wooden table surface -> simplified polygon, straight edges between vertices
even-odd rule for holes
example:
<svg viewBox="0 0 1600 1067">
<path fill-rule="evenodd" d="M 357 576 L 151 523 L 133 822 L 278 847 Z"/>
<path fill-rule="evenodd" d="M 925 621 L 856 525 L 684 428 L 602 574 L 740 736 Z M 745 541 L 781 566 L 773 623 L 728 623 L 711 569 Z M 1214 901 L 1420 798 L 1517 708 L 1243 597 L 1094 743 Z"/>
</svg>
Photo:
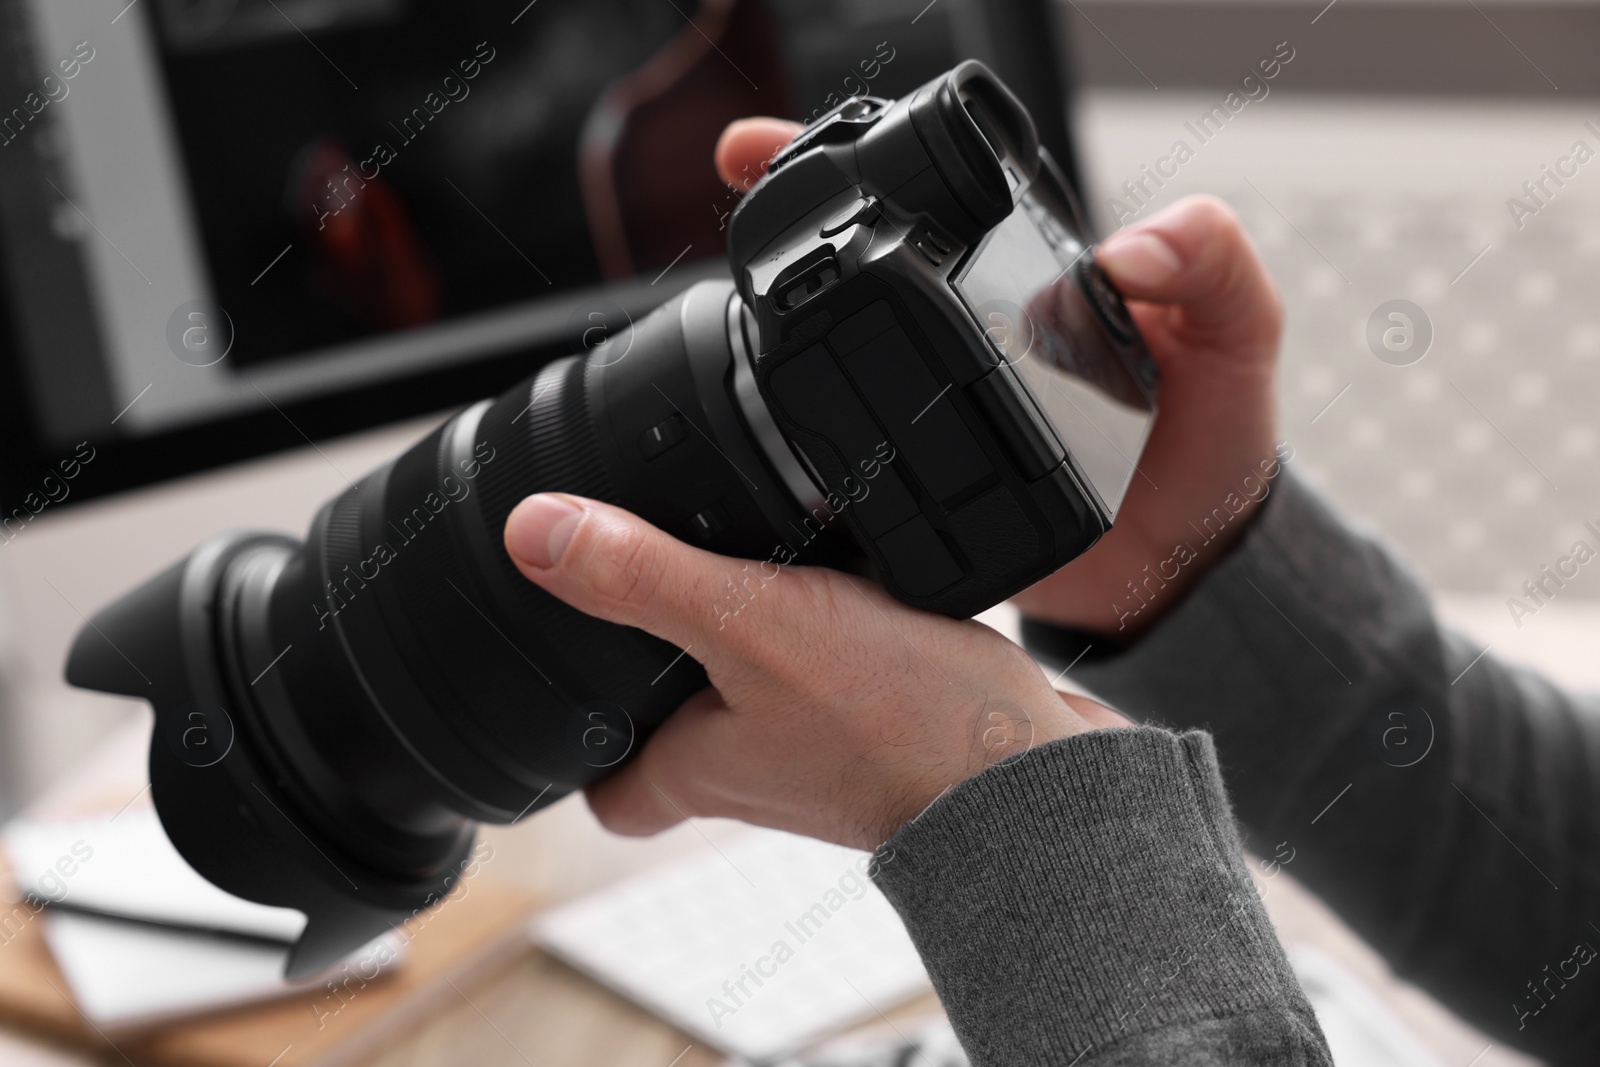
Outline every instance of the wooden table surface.
<svg viewBox="0 0 1600 1067">
<path fill-rule="evenodd" d="M 495 1067 L 590 1067 L 715 1067 L 725 1058 L 563 963 L 535 950 L 474 987 L 408 1038 L 370 1059 L 366 1067 L 439 1067 L 461 1063 Z M 532 889 L 541 899 L 553 905 L 684 853 L 702 850 L 743 831 L 741 824 L 720 820 L 699 820 L 648 840 L 615 837 L 598 826 L 580 798 L 572 796 L 517 827 L 488 829 L 484 836 L 496 852 L 484 870 Z M 931 995 L 886 1013 L 894 1021 L 938 1014 L 937 1000 Z"/>
<path fill-rule="evenodd" d="M 570 1067 L 719 1067 L 725 1058 L 557 961 L 536 951 L 473 989 L 466 990 L 460 1002 L 438 1013 L 412 1035 L 367 1061 L 367 1067 L 438 1067 L 460 1064 L 500 1067 L 563 1065 Z M 885 1014 L 891 1022 L 929 1017 L 939 1011 L 932 994 Z"/>
<path fill-rule="evenodd" d="M 465 992 L 463 999 L 424 1023 L 412 1036 L 370 1059 L 365 1067 L 441 1067 L 462 1063 L 494 1067 L 715 1067 L 724 1058 L 563 964 L 536 951 Z M 686 851 L 707 847 L 701 831 L 714 842 L 738 830 L 737 824 L 706 820 L 645 842 L 613 837 L 599 828 L 580 801 L 572 798 L 517 829 L 490 831 L 498 874 L 531 887 L 554 903 Z M 1394 978 L 1382 962 L 1321 903 L 1283 871 L 1266 879 L 1258 862 L 1251 867 L 1264 891 L 1269 912 L 1286 945 L 1315 947 L 1366 983 L 1373 994 L 1447 1067 L 1531 1067 L 1533 1062 L 1496 1046 L 1439 1007 L 1426 994 Z M 891 1022 L 930 1017 L 940 1010 L 932 995 L 888 1013 Z"/>
<path fill-rule="evenodd" d="M 630 1067 L 717 1067 L 724 1058 L 570 967 L 530 947 L 520 958 L 470 984 L 388 1046 L 362 1061 L 362 1067 Z M 570 797 L 514 828 L 486 828 L 484 838 L 495 850 L 483 871 L 531 890 L 542 902 L 553 905 L 744 831 L 738 823 L 698 819 L 651 839 L 620 838 L 599 827 L 580 797 Z M 1376 999 L 1393 1013 L 1437 1056 L 1442 1067 L 1524 1067 L 1531 1062 L 1494 1046 L 1448 1014 L 1421 992 L 1394 979 L 1379 959 L 1284 870 L 1267 879 L 1259 863 L 1251 862 L 1271 915 L 1286 945 L 1313 945 L 1366 983 Z M 0 1063 L 7 1067 L 79 1067 L 87 1063 L 124 1064 L 115 1052 L 98 1059 L 10 1043 L 26 1036 L 0 1027 Z M 930 995 L 888 1013 L 893 1023 L 937 1015 L 937 1001 Z"/>
<path fill-rule="evenodd" d="M 197 540 L 224 529 L 251 526 L 301 531 L 320 502 L 345 486 L 345 472 L 359 473 L 387 459 L 437 421 L 437 417 L 344 439 L 46 516 L 9 550 L 0 575 L 13 583 L 19 616 L 28 618 L 21 658 L 32 667 L 15 699 L 44 710 L 26 767 L 28 794 L 36 793 L 104 736 L 136 703 L 67 688 L 58 667 L 81 621 L 72 604 L 91 609 L 189 549 Z M 517 962 L 462 988 L 460 1000 L 419 1021 L 407 1035 L 367 1060 L 367 1067 L 701 1067 L 720 1063 L 722 1058 L 585 977 L 531 949 Z M 555 904 L 705 844 L 737 829 L 735 825 L 703 820 L 645 841 L 613 837 L 599 828 L 579 798 L 569 798 L 516 828 L 485 831 L 497 854 L 488 869 Z M 1437 1056 L 1442 1067 L 1511 1067 L 1529 1062 L 1498 1048 L 1448 1015 L 1421 992 L 1394 980 L 1375 956 L 1285 872 L 1267 885 L 1267 907 L 1286 943 L 1316 945 L 1361 979 Z M 0 1026 L 0 1064 L 4 1067 L 77 1067 L 90 1061 L 79 1055 L 38 1046 L 25 1036 Z M 1470 613 L 1452 612 L 1448 599 L 1442 606 L 1464 628 L 1515 651 L 1516 645 Z M 1564 680 L 1559 668 L 1588 660 L 1567 654 L 1536 664 Z M 937 1007 L 929 998 L 894 1015 L 926 1014 Z M 1504 614 L 1497 603 L 1477 614 L 1490 621 Z M 993 620 L 1003 632 L 1015 627 L 1003 614 Z"/>
</svg>

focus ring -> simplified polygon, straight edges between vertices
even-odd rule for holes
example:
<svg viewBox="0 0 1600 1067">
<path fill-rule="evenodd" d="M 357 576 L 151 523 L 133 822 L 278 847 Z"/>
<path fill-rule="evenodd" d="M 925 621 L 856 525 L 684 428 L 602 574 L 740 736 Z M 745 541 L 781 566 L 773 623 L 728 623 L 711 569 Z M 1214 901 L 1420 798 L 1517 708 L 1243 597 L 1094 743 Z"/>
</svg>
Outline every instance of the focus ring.
<svg viewBox="0 0 1600 1067">
<path fill-rule="evenodd" d="M 544 490 L 562 491 L 621 505 L 602 460 L 589 415 L 582 358 L 575 356 L 552 362 L 530 381 L 526 388 L 501 397 L 483 417 L 479 438 L 496 449 L 495 457 L 484 469 L 480 486 L 483 496 L 480 506 L 486 524 L 498 530 L 513 507 L 529 493 Z"/>
</svg>

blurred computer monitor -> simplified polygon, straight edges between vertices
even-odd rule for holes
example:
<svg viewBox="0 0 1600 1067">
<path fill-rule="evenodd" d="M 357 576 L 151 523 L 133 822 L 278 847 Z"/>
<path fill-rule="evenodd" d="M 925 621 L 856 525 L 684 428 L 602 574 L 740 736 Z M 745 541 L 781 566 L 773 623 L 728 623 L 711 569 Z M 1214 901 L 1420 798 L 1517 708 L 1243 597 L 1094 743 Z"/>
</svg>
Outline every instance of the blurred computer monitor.
<svg viewBox="0 0 1600 1067">
<path fill-rule="evenodd" d="M 1032 107 L 1045 141 L 1074 175 L 1056 16 L 1047 0 L 451 0 L 0 0 L 0 460 L 0 518 L 21 520 L 56 501 L 68 503 L 460 403 L 500 390 L 602 327 L 614 330 L 695 280 L 721 271 L 725 222 L 737 199 L 714 175 L 710 150 L 727 120 L 756 112 L 807 120 L 852 94 L 899 95 L 965 57 L 988 61 Z"/>
</svg>

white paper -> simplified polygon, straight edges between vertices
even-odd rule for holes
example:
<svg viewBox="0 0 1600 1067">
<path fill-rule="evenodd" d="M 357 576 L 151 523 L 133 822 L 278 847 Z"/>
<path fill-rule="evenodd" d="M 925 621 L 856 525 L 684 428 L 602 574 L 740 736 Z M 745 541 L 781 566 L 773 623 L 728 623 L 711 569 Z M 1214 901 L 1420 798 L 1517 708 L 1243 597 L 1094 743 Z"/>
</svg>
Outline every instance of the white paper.
<svg viewBox="0 0 1600 1067">
<path fill-rule="evenodd" d="M 305 995 L 308 1011 L 315 1011 L 329 977 L 351 989 L 402 963 L 404 936 L 390 931 L 320 975 L 295 984 L 283 980 L 288 953 L 307 923 L 302 912 L 245 901 L 213 886 L 193 870 L 169 842 L 152 807 L 130 807 L 119 814 L 72 820 L 18 819 L 0 833 L 18 889 L 53 904 L 40 914 L 44 936 L 80 1010 L 96 1026 L 109 1033 L 132 1030 L 179 1018 L 291 995 Z"/>
<path fill-rule="evenodd" d="M 303 995 L 309 1012 L 335 1010 L 340 1002 L 325 1005 L 325 981 L 336 978 L 343 996 L 359 995 L 360 985 L 399 964 L 404 954 L 404 940 L 398 933 L 389 932 L 323 974 L 295 983 L 285 982 L 283 973 L 289 950 L 287 946 L 163 927 L 82 913 L 46 909 L 44 934 L 79 1009 L 101 1030 L 112 1033 L 138 1029 L 179 1018 L 286 996 Z"/>
<path fill-rule="evenodd" d="M 292 944 L 304 929 L 306 917 L 298 911 L 246 901 L 217 888 L 195 872 L 170 843 L 153 808 L 132 808 L 114 816 L 66 821 L 16 820 L 4 828 L 3 842 L 9 856 L 14 877 L 22 891 L 71 908 L 193 928 L 234 932 Z"/>
</svg>

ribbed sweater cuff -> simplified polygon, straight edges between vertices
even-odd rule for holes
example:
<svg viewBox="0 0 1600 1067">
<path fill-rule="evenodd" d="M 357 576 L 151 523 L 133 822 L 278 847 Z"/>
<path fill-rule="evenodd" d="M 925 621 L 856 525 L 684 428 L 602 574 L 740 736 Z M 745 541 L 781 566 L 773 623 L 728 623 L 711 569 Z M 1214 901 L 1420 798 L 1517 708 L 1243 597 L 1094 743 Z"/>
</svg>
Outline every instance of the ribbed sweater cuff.
<svg viewBox="0 0 1600 1067">
<path fill-rule="evenodd" d="M 883 845 L 874 877 L 904 920 L 974 1065 L 1075 1064 L 1136 1035 L 1269 1006 L 1312 1018 L 1243 866 L 1239 846 L 1209 736 L 1140 727 L 1094 731 L 1044 745 L 986 770 L 945 795 Z"/>
</svg>

